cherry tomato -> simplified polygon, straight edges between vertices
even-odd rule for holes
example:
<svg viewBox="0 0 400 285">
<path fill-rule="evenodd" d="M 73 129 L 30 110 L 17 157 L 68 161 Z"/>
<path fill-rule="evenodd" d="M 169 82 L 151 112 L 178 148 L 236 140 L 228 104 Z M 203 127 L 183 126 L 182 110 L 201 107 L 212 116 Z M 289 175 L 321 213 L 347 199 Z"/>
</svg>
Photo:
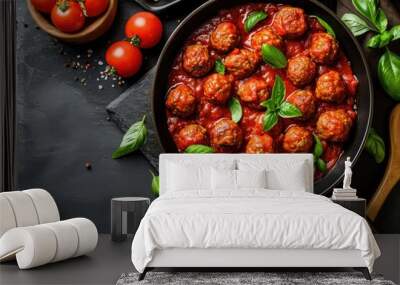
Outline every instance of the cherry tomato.
<svg viewBox="0 0 400 285">
<path fill-rule="evenodd" d="M 52 8 L 51 17 L 52 22 L 60 31 L 68 33 L 73 33 L 78 31 L 82 29 L 85 23 L 85 17 L 82 11 L 80 6 L 77 2 L 69 0 L 65 0 L 57 3 L 56 7 L 55 5 L 53 9 Z"/>
<path fill-rule="evenodd" d="M 90 17 L 95 17 L 100 15 L 104 13 L 107 9 L 109 5 L 109 0 L 85 0 L 84 3 L 84 4 L 86 8 L 87 16 Z"/>
<path fill-rule="evenodd" d="M 45 13 L 50 14 L 51 12 L 51 11 L 56 4 L 56 0 L 31 0 L 32 5 L 39 11 Z"/>
<path fill-rule="evenodd" d="M 134 75 L 139 71 L 142 64 L 142 54 L 139 48 L 135 46 L 127 41 L 119 41 L 114 43 L 107 49 L 106 54 L 106 60 L 107 64 L 114 68 L 118 75 L 125 77 L 130 77 Z"/>
<path fill-rule="evenodd" d="M 155 15 L 149 12 L 139 12 L 130 17 L 125 26 L 125 35 L 130 38 L 136 35 L 140 38 L 140 47 L 145 48 L 149 48 L 153 47 L 158 44 L 161 39 L 163 31 L 163 26 L 159 18 Z"/>
</svg>

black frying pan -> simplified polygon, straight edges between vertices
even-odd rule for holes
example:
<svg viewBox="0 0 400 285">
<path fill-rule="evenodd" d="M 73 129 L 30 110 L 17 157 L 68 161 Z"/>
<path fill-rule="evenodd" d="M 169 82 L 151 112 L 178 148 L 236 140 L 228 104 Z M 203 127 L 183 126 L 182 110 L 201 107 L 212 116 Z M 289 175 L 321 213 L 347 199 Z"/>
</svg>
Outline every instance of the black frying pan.
<svg viewBox="0 0 400 285">
<path fill-rule="evenodd" d="M 352 63 L 352 68 L 359 81 L 359 85 L 357 95 L 358 117 L 351 136 L 348 140 L 344 148 L 344 152 L 334 167 L 323 177 L 314 183 L 314 192 L 318 194 L 322 194 L 330 190 L 343 177 L 344 165 L 344 161 L 348 155 L 355 162 L 362 151 L 372 119 L 373 95 L 373 89 L 369 71 L 366 60 L 360 47 L 356 39 L 338 17 L 322 4 L 314 0 L 271 0 L 271 2 L 287 4 L 303 8 L 307 14 L 319 16 L 328 21 L 335 31 L 338 40 L 343 50 Z M 217 15 L 219 10 L 224 9 L 238 5 L 258 1 L 244 0 L 232 0 L 228 1 L 220 0 L 211 0 L 202 5 L 185 18 L 170 37 L 161 53 L 160 57 L 157 64 L 155 77 L 152 92 L 152 108 L 154 121 L 160 142 L 166 152 L 178 152 L 167 127 L 167 121 L 165 109 L 165 100 L 168 84 L 168 77 L 173 61 L 183 46 L 185 41 L 192 33 L 199 26 L 209 19 Z"/>
</svg>

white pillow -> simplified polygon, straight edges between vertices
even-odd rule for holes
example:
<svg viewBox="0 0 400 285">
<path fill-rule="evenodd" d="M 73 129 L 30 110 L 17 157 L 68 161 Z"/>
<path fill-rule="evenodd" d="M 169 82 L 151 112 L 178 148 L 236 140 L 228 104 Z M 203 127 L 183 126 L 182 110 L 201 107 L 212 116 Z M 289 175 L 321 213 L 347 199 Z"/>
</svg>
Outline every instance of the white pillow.
<svg viewBox="0 0 400 285">
<path fill-rule="evenodd" d="M 267 188 L 275 190 L 302 191 L 311 191 L 313 182 L 309 173 L 314 170 L 308 168 L 306 161 L 298 161 L 294 162 L 290 159 L 283 160 L 279 159 L 264 159 L 244 160 L 240 159 L 237 164 L 239 170 L 256 170 L 265 169 L 266 171 Z"/>
<path fill-rule="evenodd" d="M 168 175 L 166 189 L 172 192 L 199 189 L 211 189 L 211 182 L 210 175 L 211 167 L 189 166 L 173 163 L 168 163 L 167 173 Z"/>
<path fill-rule="evenodd" d="M 236 170 L 236 174 L 237 188 L 267 188 L 267 181 L 266 170 L 264 169 L 262 170 Z"/>
<path fill-rule="evenodd" d="M 236 184 L 237 186 L 236 179 L 236 170 L 226 169 L 220 169 L 212 168 L 211 173 L 211 181 L 212 185 L 211 186 L 212 190 L 216 190 L 220 189 L 227 190 L 236 190 Z"/>
<path fill-rule="evenodd" d="M 302 164 L 298 164 L 291 168 L 284 171 L 273 169 L 267 170 L 267 188 L 270 189 L 278 190 L 297 191 L 301 191 L 305 192 L 309 191 L 308 188 L 308 172 L 304 163 Z"/>
</svg>

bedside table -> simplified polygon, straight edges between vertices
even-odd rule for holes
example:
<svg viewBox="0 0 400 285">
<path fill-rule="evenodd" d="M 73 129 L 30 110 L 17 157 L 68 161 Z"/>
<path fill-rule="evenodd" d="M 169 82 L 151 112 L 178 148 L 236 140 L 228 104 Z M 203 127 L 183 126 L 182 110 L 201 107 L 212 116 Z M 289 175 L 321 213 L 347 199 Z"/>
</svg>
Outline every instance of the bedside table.
<svg viewBox="0 0 400 285">
<path fill-rule="evenodd" d="M 331 199 L 332 201 L 333 202 L 340 205 L 345 208 L 358 214 L 364 218 L 366 217 L 366 199 L 361 198 L 357 198 L 355 199 L 350 200 L 338 199 Z"/>
<path fill-rule="evenodd" d="M 111 235 L 112 241 L 124 241 L 129 234 L 135 234 L 141 220 L 145 214 L 150 204 L 150 199 L 143 197 L 120 197 L 118 198 L 112 198 L 111 203 Z"/>
</svg>

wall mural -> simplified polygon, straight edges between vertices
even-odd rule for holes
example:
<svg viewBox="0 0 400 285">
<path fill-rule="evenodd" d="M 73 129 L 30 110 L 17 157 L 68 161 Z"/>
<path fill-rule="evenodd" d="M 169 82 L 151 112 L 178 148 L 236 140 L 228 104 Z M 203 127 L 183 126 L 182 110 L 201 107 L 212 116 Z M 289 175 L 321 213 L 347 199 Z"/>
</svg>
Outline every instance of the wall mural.
<svg viewBox="0 0 400 285">
<path fill-rule="evenodd" d="M 75 52 L 84 49 L 58 42 L 54 45 L 61 47 L 60 57 L 67 61 L 68 67 L 80 72 L 74 81 L 83 88 L 88 85 L 98 87 L 96 93 L 111 87 L 122 94 L 110 103 L 103 99 L 101 105 L 106 107 L 109 117 L 125 134 L 111 156 L 122 167 L 130 158 L 131 154 L 141 150 L 152 166 L 157 168 L 159 152 L 207 153 L 222 152 L 270 153 L 275 152 L 309 152 L 314 154 L 316 192 L 328 195 L 341 179 L 346 158 L 359 159 L 355 166 L 352 186 L 358 189 L 358 195 L 369 199 L 368 216 L 378 231 L 400 232 L 400 228 L 391 229 L 396 217 L 391 214 L 399 201 L 400 155 L 395 146 L 400 144 L 400 105 L 395 103 L 400 101 L 400 59 L 398 51 L 400 34 L 400 11 L 389 1 L 381 1 L 373 13 L 356 0 L 339 2 L 336 10 L 341 22 L 328 13 L 316 16 L 310 11 L 306 22 L 301 22 L 295 27 L 289 27 L 277 19 L 271 22 L 278 6 L 270 4 L 251 4 L 221 10 L 217 17 L 209 18 L 205 23 L 185 23 L 168 43 L 160 57 L 158 67 L 152 67 L 170 34 L 190 10 L 172 20 L 164 15 L 157 17 L 150 13 L 132 13 L 132 9 L 117 9 L 117 1 L 110 0 L 99 12 L 65 1 L 67 7 L 57 6 L 53 9 L 31 5 L 29 9 L 37 25 L 59 39 L 80 44 L 92 41 L 111 26 L 112 42 L 108 40 L 99 54 L 96 44 L 86 44 L 82 47 L 87 51 L 85 66 Z M 361 172 L 378 168 L 381 174 L 375 181 L 378 186 L 373 189 L 363 180 Z M 67 34 L 83 33 L 96 21 L 104 21 L 102 33 L 81 37 L 72 37 Z M 63 24 L 63 9 L 75 9 L 78 20 L 73 27 Z M 148 194 L 158 195 L 159 179 L 155 171 L 150 170 L 151 185 L 146 184 Z M 383 207 L 393 216 L 393 221 L 382 225 L 378 215 Z M 388 119 L 380 119 L 378 129 L 372 119 L 373 113 L 391 111 L 385 115 Z M 137 24 L 141 20 L 148 24 L 145 30 Z M 394 201 L 389 211 L 384 201 Z M 23 146 L 22 151 L 26 155 L 30 147 Z M 20 181 L 19 185 L 28 185 L 28 179 Z M 19 139 L 26 139 L 28 134 L 23 132 Z M 87 164 L 94 174 L 97 168 Z M 288 41 L 281 37 L 289 35 L 292 39 Z M 129 4 L 122 1 L 118 4 L 124 7 Z M 345 24 L 353 35 L 344 30 Z M 369 168 L 362 165 L 367 159 Z M 106 41 L 104 37 L 94 43 Z M 381 96 L 386 105 L 382 108 Z M 24 75 L 19 73 L 20 82 Z"/>
</svg>

